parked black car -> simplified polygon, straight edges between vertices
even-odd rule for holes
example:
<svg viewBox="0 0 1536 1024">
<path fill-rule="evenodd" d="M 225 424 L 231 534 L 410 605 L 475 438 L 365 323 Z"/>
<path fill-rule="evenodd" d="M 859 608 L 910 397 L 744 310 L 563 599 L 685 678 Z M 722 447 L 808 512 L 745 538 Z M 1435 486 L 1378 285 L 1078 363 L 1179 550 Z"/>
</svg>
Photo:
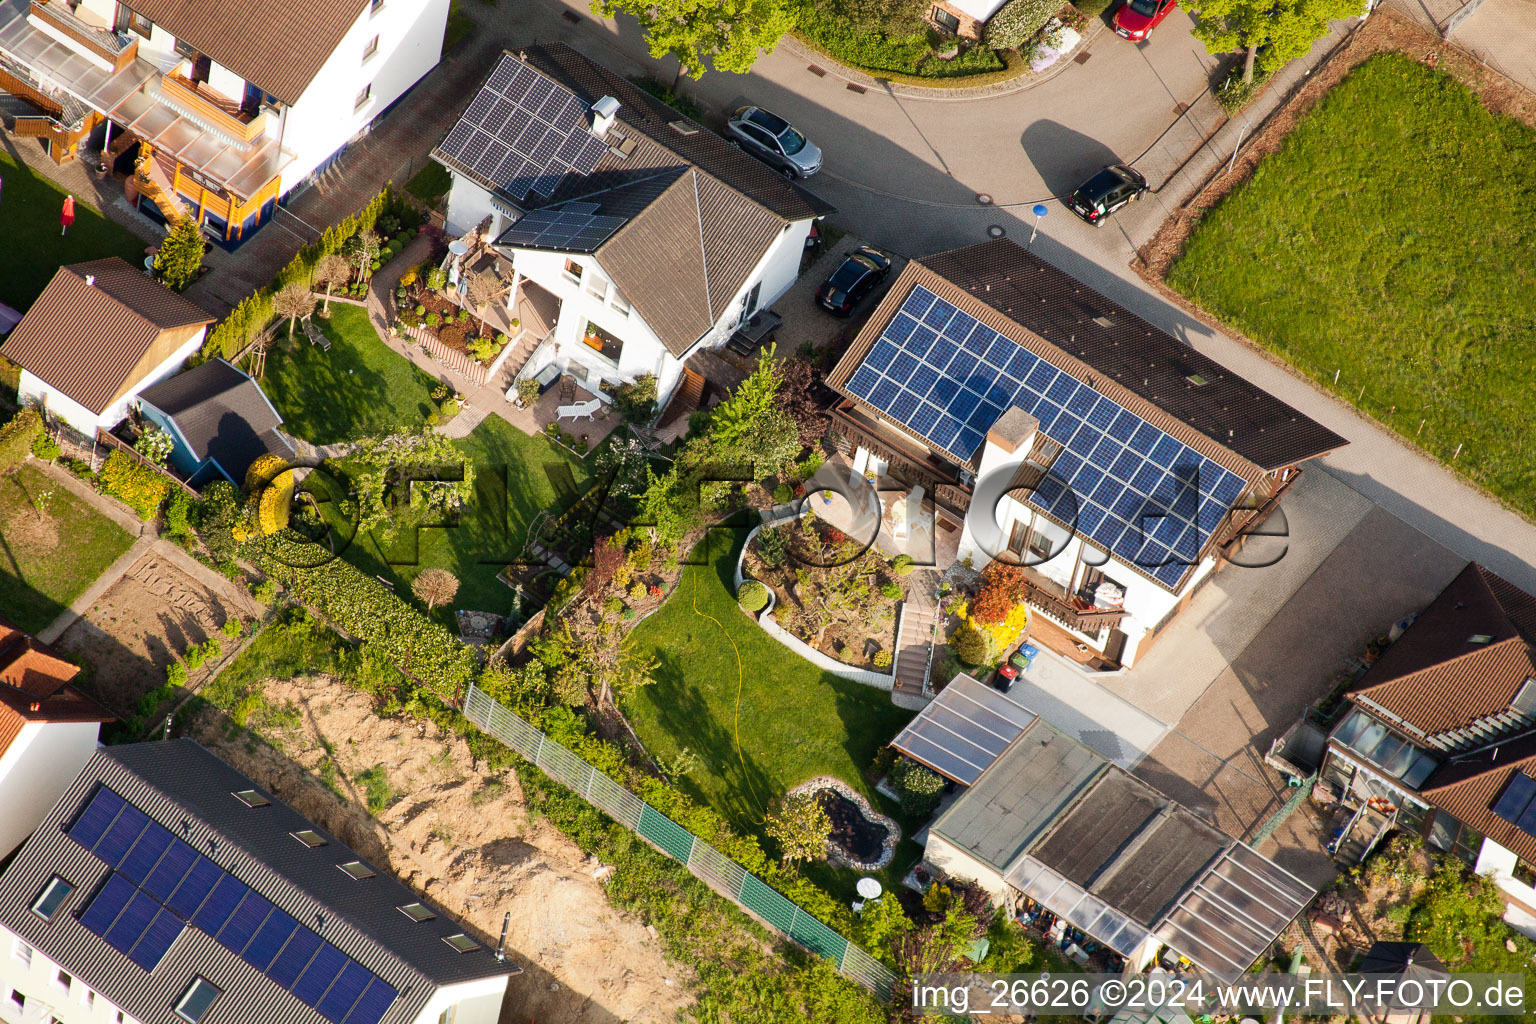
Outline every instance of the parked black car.
<svg viewBox="0 0 1536 1024">
<path fill-rule="evenodd" d="M 1112 163 L 1075 189 L 1066 203 L 1080 218 L 1093 225 L 1100 226 L 1116 211 L 1128 203 L 1138 199 L 1149 189 L 1146 179 L 1132 167 Z"/>
<path fill-rule="evenodd" d="M 850 316 L 859 303 L 888 276 L 892 266 L 891 258 L 879 250 L 864 246 L 849 254 L 829 278 L 821 284 L 816 293 L 816 302 L 834 315 Z"/>
</svg>

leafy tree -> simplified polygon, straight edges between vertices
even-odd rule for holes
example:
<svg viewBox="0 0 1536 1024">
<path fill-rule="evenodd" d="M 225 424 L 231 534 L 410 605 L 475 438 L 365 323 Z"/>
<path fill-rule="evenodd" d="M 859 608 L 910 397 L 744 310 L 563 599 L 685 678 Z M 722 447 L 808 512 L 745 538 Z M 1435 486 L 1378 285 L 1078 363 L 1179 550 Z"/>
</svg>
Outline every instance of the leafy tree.
<svg viewBox="0 0 1536 1024">
<path fill-rule="evenodd" d="M 359 232 L 346 242 L 343 251 L 357 269 L 357 276 L 360 281 L 365 281 L 369 278 L 373 261 L 377 259 L 381 250 L 381 243 L 378 234 L 369 228 Z"/>
<path fill-rule="evenodd" d="M 358 530 L 377 530 L 387 538 L 400 529 L 427 524 L 456 514 L 473 496 L 474 469 L 464 452 L 440 434 L 432 432 L 419 434 L 403 433 L 361 440 L 348 459 L 349 480 L 358 496 Z"/>
<path fill-rule="evenodd" d="M 661 58 L 670 55 L 679 61 L 680 73 L 696 79 L 702 75 L 707 58 L 717 70 L 741 74 L 749 71 L 761 51 L 771 52 L 779 40 L 794 27 L 794 16 L 786 0 L 594 0 L 593 9 L 610 18 L 621 12 L 636 18 L 645 34 L 651 57 Z"/>
<path fill-rule="evenodd" d="M 452 600 L 459 590 L 459 580 L 449 571 L 439 568 L 429 568 L 417 575 L 411 583 L 413 593 L 427 605 L 429 612 L 435 610 L 436 606 Z"/>
<path fill-rule="evenodd" d="M 153 265 L 158 281 L 179 292 L 195 280 L 201 267 L 205 250 L 205 245 L 200 228 L 195 219 L 188 217 L 182 217 L 172 223 L 155 257 Z"/>
<path fill-rule="evenodd" d="M 351 265 L 346 258 L 336 253 L 325 255 L 317 264 L 313 276 L 314 282 L 325 286 L 326 292 L 324 311 L 328 316 L 329 310 L 329 300 L 334 286 L 347 284 L 351 276 Z"/>
<path fill-rule="evenodd" d="M 1272 74 L 1291 60 L 1306 54 L 1314 42 L 1326 34 L 1331 20 L 1361 16 L 1364 10 L 1363 0 L 1194 0 L 1186 5 L 1197 20 L 1194 33 L 1212 55 L 1241 50 L 1245 51 L 1243 84 L 1252 83 L 1255 66 Z"/>
<path fill-rule="evenodd" d="M 310 315 L 313 311 L 315 304 L 314 296 L 307 285 L 294 281 L 281 289 L 273 296 L 273 308 L 276 314 L 289 320 L 288 332 L 291 337 L 294 332 L 296 319 Z"/>
<path fill-rule="evenodd" d="M 825 857 L 827 841 L 831 831 L 830 817 L 813 794 L 801 794 L 781 799 L 768 815 L 765 831 L 779 846 L 782 858 L 787 864 L 802 860 L 817 860 Z"/>
<path fill-rule="evenodd" d="M 890 781 L 897 792 L 903 812 L 915 817 L 927 817 L 937 806 L 944 788 L 944 779 L 917 761 L 903 757 L 892 767 Z"/>
<path fill-rule="evenodd" d="M 767 350 L 759 353 L 758 366 L 730 398 L 715 409 L 708 436 L 715 461 L 750 466 L 755 478 L 761 480 L 773 474 L 798 455 L 801 447 L 798 428 L 781 404 L 780 393 L 782 382 L 778 365 Z"/>
</svg>

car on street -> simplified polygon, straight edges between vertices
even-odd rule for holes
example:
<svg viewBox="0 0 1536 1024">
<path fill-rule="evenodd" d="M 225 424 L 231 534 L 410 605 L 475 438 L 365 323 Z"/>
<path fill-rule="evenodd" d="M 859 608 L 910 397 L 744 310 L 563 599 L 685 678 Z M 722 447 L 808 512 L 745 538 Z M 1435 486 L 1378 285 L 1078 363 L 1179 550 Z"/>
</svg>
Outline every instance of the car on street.
<svg viewBox="0 0 1536 1024">
<path fill-rule="evenodd" d="M 1140 198 L 1148 189 L 1147 179 L 1133 168 L 1122 164 L 1112 164 L 1106 166 L 1072 192 L 1066 202 L 1070 209 L 1088 223 L 1099 227 L 1115 212 L 1123 206 Z"/>
<path fill-rule="evenodd" d="M 816 293 L 816 301 L 824 309 L 838 316 L 850 316 L 856 308 L 890 273 L 892 262 L 889 256 L 871 246 L 863 246 L 849 254 L 832 274 L 819 287 Z"/>
<path fill-rule="evenodd" d="M 787 121 L 759 107 L 745 106 L 736 110 L 726 125 L 730 140 L 746 151 L 792 179 L 811 176 L 822 168 L 823 158 L 820 149 Z"/>
<path fill-rule="evenodd" d="M 1151 32 L 1177 5 L 1177 0 L 1126 0 L 1113 16 L 1114 29 L 1117 35 L 1135 41 L 1146 40 Z"/>
</svg>

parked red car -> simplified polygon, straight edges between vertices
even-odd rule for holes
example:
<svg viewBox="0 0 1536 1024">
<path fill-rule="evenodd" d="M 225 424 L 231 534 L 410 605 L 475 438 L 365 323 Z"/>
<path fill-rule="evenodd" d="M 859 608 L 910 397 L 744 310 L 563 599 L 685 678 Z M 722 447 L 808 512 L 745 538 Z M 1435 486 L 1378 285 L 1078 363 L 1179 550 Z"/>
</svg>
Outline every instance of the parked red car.
<svg viewBox="0 0 1536 1024">
<path fill-rule="evenodd" d="M 1119 36 L 1135 41 L 1145 40 L 1150 33 L 1177 5 L 1177 0 L 1127 0 L 1116 12 L 1114 19 L 1114 30 Z"/>
</svg>

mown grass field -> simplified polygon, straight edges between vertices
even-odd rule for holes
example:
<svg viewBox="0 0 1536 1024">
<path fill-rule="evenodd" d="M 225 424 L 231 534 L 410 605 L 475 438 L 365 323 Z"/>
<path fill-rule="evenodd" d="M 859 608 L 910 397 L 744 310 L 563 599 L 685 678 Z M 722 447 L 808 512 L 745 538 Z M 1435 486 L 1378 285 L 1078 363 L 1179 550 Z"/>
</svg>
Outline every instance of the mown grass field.
<svg viewBox="0 0 1536 1024">
<path fill-rule="evenodd" d="M 1536 372 L 1536 218 L 1536 133 L 1519 121 L 1492 114 L 1460 83 L 1399 54 L 1372 57 L 1340 83 L 1253 174 L 1205 217 L 1168 275 L 1169 285 L 1529 516 L 1536 513 L 1536 456 L 1529 391 Z"/>
</svg>

